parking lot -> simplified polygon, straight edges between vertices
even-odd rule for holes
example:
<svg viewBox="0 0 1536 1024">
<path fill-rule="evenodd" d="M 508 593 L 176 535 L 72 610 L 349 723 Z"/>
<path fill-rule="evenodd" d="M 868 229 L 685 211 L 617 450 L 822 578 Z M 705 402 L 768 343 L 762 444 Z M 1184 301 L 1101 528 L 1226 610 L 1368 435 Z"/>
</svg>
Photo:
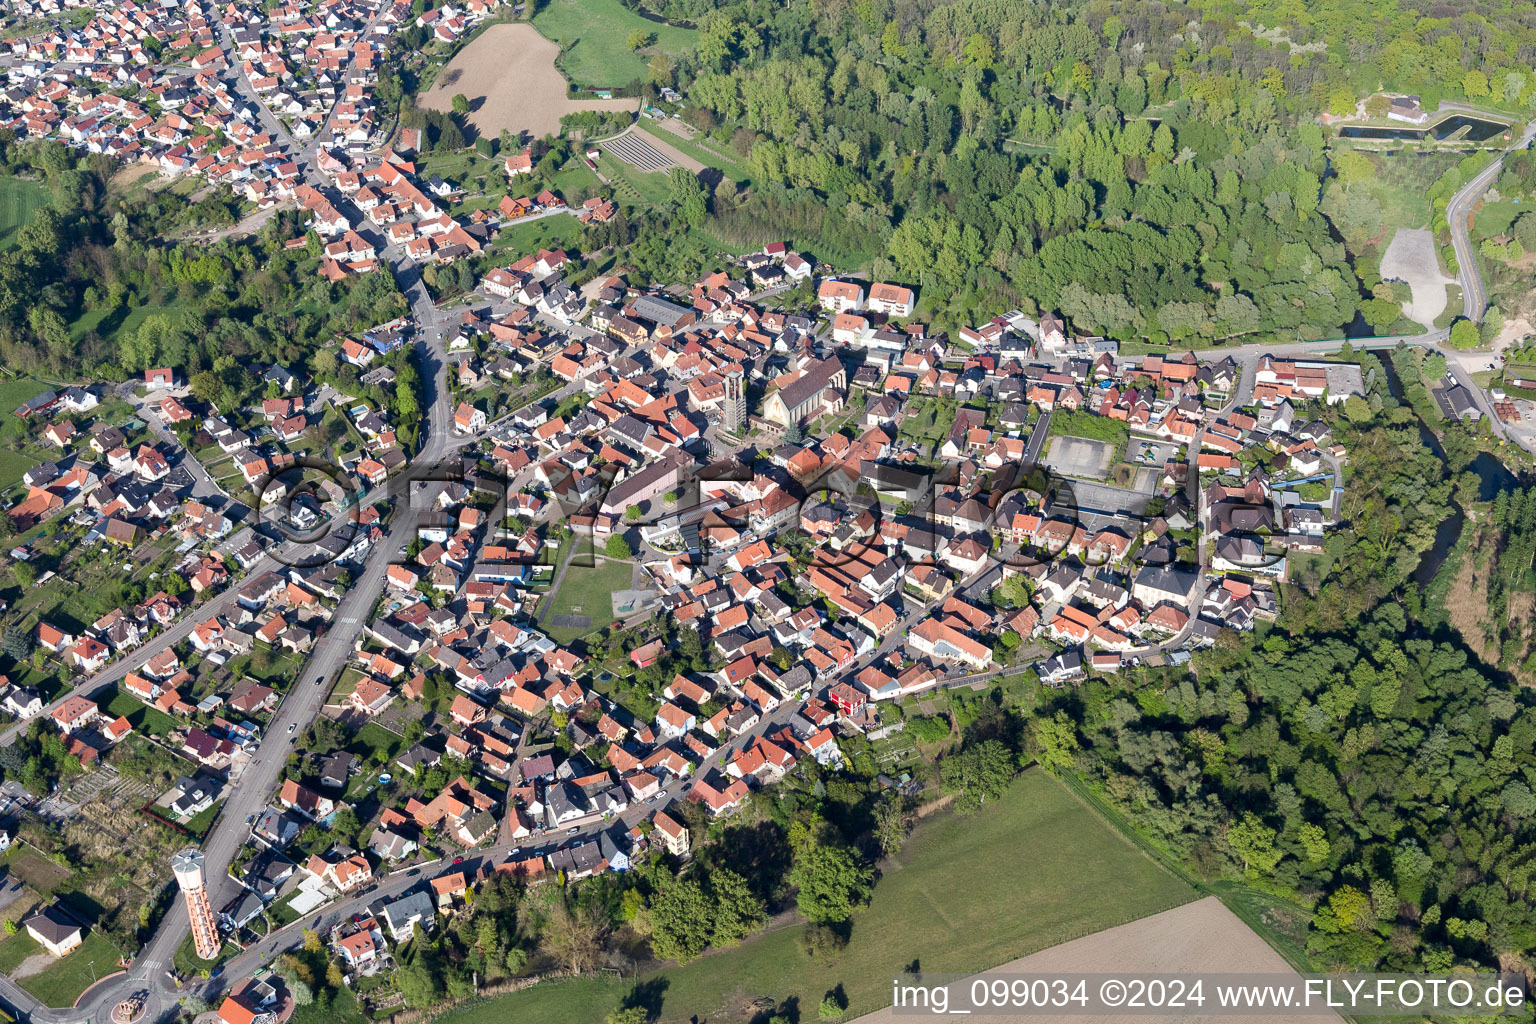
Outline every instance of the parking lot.
<svg viewBox="0 0 1536 1024">
<path fill-rule="evenodd" d="M 1181 451 L 1180 446 L 1170 443 L 1132 437 L 1127 452 L 1127 460 L 1137 465 L 1162 467 L 1171 459 L 1179 458 Z"/>
<path fill-rule="evenodd" d="M 1114 459 L 1114 445 L 1110 442 L 1070 436 L 1058 436 L 1049 443 L 1045 464 L 1065 476 L 1088 479 L 1103 479 L 1108 475 Z"/>
</svg>

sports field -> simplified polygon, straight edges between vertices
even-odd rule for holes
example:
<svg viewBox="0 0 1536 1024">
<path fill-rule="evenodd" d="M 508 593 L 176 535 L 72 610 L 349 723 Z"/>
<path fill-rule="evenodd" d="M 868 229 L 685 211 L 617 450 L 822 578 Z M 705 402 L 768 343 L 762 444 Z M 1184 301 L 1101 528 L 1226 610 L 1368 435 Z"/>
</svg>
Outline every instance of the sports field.
<svg viewBox="0 0 1536 1024">
<path fill-rule="evenodd" d="M 840 984 L 849 998 L 848 1019 L 889 1004 L 891 976 L 916 960 L 924 971 L 969 973 L 1186 903 L 1196 895 L 1114 832 L 1052 777 L 1034 769 L 1022 776 L 998 802 L 967 818 L 941 812 L 920 826 L 896 862 L 886 865 L 869 908 L 854 915 L 850 945 L 829 965 L 808 959 L 797 945 L 801 924 L 751 937 L 741 946 L 638 979 L 661 1005 L 650 1007 L 664 1021 L 682 1021 L 694 1016 L 714 1022 L 751 1020 L 756 1000 L 798 1000 L 802 1020 L 810 1020 L 827 992 Z M 637 984 L 634 980 L 586 978 L 541 986 L 447 1014 L 440 1024 L 497 1024 L 509 1020 L 536 1020 L 544 1024 L 587 1024 L 604 1019 Z"/>
<path fill-rule="evenodd" d="M 566 643 L 595 629 L 608 625 L 613 619 L 612 593 L 630 587 L 633 570 L 632 562 L 613 560 L 598 554 L 594 564 L 570 564 L 556 591 L 540 611 L 540 622 L 551 637 L 561 643 Z"/>
<path fill-rule="evenodd" d="M 541 33 L 558 43 L 564 51 L 560 66 L 574 85 L 598 88 L 620 87 L 645 76 L 651 52 L 659 50 L 676 55 L 692 47 L 695 32 L 650 21 L 631 11 L 616 0 L 551 0 L 534 18 L 533 25 Z M 629 35 L 636 30 L 654 37 L 655 44 L 636 52 L 628 48 Z"/>
<path fill-rule="evenodd" d="M 39 183 L 14 177 L 0 177 L 0 250 L 12 248 L 16 243 L 16 235 L 20 228 L 31 223 L 38 209 L 49 204 L 49 196 L 45 188 Z"/>
</svg>

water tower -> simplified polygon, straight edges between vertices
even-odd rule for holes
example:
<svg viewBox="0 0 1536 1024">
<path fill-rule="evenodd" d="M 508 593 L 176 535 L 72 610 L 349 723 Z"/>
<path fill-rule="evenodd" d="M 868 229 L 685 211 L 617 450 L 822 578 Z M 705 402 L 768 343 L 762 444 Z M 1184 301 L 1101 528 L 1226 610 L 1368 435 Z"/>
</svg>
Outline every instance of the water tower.
<svg viewBox="0 0 1536 1024">
<path fill-rule="evenodd" d="M 215 917 L 205 883 L 205 859 L 202 851 L 196 848 L 187 848 L 173 855 L 171 863 L 173 872 L 184 895 L 190 920 L 196 955 L 202 960 L 213 960 L 218 954 L 221 946 Z"/>
</svg>

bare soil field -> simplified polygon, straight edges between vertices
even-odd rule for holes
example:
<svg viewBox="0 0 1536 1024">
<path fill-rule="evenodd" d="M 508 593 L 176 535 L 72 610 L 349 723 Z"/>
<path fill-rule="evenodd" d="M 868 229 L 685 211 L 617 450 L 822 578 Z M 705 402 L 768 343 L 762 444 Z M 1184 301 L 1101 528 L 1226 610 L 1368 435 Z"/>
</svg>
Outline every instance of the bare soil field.
<svg viewBox="0 0 1536 1024">
<path fill-rule="evenodd" d="M 566 98 L 566 81 L 554 64 L 560 48 L 527 23 L 494 24 L 456 55 L 440 74 L 432 87 L 418 98 L 421 107 L 442 112 L 451 111 L 453 95 L 464 94 L 472 108 L 467 120 L 481 136 L 497 137 L 503 129 L 539 136 L 559 132 L 562 115 L 585 110 L 635 112 L 639 105 L 639 99 L 573 100 Z"/>
<path fill-rule="evenodd" d="M 1286 961 L 1216 898 L 1212 896 L 1037 952 L 999 966 L 987 974 L 1114 974 L 1122 977 L 1135 974 L 1186 975 L 1193 973 L 1296 975 Z M 1198 1015 L 1138 1015 L 1138 1024 L 1162 1022 L 1241 1021 L 1247 1024 L 1305 1020 L 1340 1021 L 1336 1014 L 1313 1013 L 1304 1017 L 1256 1014 L 1226 1017 L 1214 1013 Z M 1002 1015 L 972 1015 L 965 1018 L 971 1024 L 1008 1024 L 1024 1020 L 1042 1022 L 1057 1020 L 1074 1024 L 1124 1024 L 1125 1016 L 1076 1015 L 1055 1017 L 1044 1014 L 1028 1016 Z M 886 1008 L 856 1019 L 856 1024 L 900 1024 L 913 1018 Z M 969 991 L 969 982 L 951 987 L 951 991 Z"/>
</svg>

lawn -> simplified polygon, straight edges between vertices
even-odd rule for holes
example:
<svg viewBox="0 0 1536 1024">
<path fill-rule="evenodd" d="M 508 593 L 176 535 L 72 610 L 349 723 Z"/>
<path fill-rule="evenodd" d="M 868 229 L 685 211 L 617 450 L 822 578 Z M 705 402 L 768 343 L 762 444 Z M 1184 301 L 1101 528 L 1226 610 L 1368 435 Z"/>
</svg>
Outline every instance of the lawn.
<svg viewBox="0 0 1536 1024">
<path fill-rule="evenodd" d="M 662 25 L 645 19 L 625 7 L 617 0 L 551 0 L 533 19 L 534 28 L 561 46 L 560 69 L 573 84 L 599 88 L 620 87 L 645 76 L 651 53 L 658 49 L 676 55 L 693 46 L 695 31 Z M 636 30 L 655 38 L 654 46 L 632 52 L 627 45 L 630 34 Z"/>
<path fill-rule="evenodd" d="M 953 423 L 953 413 L 947 414 L 938 400 L 919 398 L 909 403 L 897 430 L 900 436 L 930 443 L 937 443 L 946 438 Z"/>
<path fill-rule="evenodd" d="M 20 980 L 21 987 L 35 996 L 47 1006 L 60 1008 L 71 1007 L 83 992 L 101 977 L 116 972 L 121 953 L 101 932 L 93 931 L 88 932 L 82 945 L 43 972 Z"/>
<path fill-rule="evenodd" d="M 196 955 L 193 938 L 189 933 L 173 957 L 173 964 L 177 971 L 188 976 L 200 976 L 205 971 L 210 972 L 219 965 L 236 955 L 240 950 L 230 941 L 221 942 L 219 952 L 213 960 L 203 960 Z"/>
<path fill-rule="evenodd" d="M 599 193 L 604 190 L 591 169 L 581 157 L 574 157 L 566 162 L 551 178 L 551 188 L 570 203 L 580 190 L 585 190 L 588 195 Z"/>
<path fill-rule="evenodd" d="M 870 907 L 854 916 L 849 946 L 830 966 L 809 960 L 796 945 L 803 924 L 752 937 L 740 947 L 640 979 L 660 998 L 662 1019 L 736 1019 L 730 1009 L 759 996 L 812 1009 L 839 983 L 849 997 L 848 1019 L 889 1004 L 891 973 L 917 960 L 924 972 L 969 973 L 1188 902 L 1196 894 L 1136 849 L 1049 775 L 1033 770 L 1017 781 L 999 802 L 968 818 L 942 813 L 920 826 L 895 864 L 886 866 Z M 617 979 L 586 979 L 536 987 L 445 1015 L 441 1024 L 493 1024 L 512 1019 L 549 1023 L 601 1021 L 636 983 Z"/>
<path fill-rule="evenodd" d="M 576 560 L 570 565 L 558 589 L 540 610 L 541 628 L 559 643 L 566 643 L 610 623 L 613 618 L 611 595 L 616 590 L 629 588 L 632 576 L 632 563 L 625 561 L 613 561 L 598 556 L 595 565 L 586 565 L 585 551 L 580 551 Z M 563 614 L 588 616 L 592 622 L 586 626 L 547 625 L 548 616 Z"/>
<path fill-rule="evenodd" d="M 1473 222 L 1473 236 L 1476 240 L 1505 234 L 1514 220 L 1523 210 L 1521 205 L 1513 201 L 1506 200 L 1484 204 L 1476 211 Z"/>
<path fill-rule="evenodd" d="M 39 209 L 49 204 L 50 198 L 44 186 L 34 181 L 9 176 L 0 178 L 0 250 L 10 249 L 17 244 L 17 234 L 21 228 L 31 223 Z"/>
<path fill-rule="evenodd" d="M 363 1015 L 350 989 L 344 986 L 337 989 L 331 999 L 323 1003 L 316 1001 L 304 1006 L 297 1007 L 289 1019 L 288 1024 L 366 1024 L 368 1018 Z"/>
<path fill-rule="evenodd" d="M 17 933 L 0 941 L 0 973 L 10 974 L 29 956 L 41 950 L 41 946 L 24 930 L 19 930 Z"/>
<path fill-rule="evenodd" d="M 521 223 L 514 221 L 503 227 L 492 247 L 494 251 L 517 257 L 535 253 L 542 248 L 576 246 L 582 236 L 583 226 L 572 216 L 551 216 Z"/>
<path fill-rule="evenodd" d="M 405 746 L 403 737 L 375 722 L 370 721 L 360 728 L 345 748 L 363 760 L 368 758 L 377 750 L 384 750 L 390 759 L 399 754 Z"/>
<path fill-rule="evenodd" d="M 104 706 L 109 715 L 126 717 L 136 731 L 158 737 L 167 735 L 177 729 L 177 724 L 172 718 L 156 708 L 147 705 L 131 694 L 114 687 Z"/>
<path fill-rule="evenodd" d="M 205 838 L 220 813 L 222 802 L 216 802 L 184 823 L 183 827 L 199 839 Z"/>
</svg>

